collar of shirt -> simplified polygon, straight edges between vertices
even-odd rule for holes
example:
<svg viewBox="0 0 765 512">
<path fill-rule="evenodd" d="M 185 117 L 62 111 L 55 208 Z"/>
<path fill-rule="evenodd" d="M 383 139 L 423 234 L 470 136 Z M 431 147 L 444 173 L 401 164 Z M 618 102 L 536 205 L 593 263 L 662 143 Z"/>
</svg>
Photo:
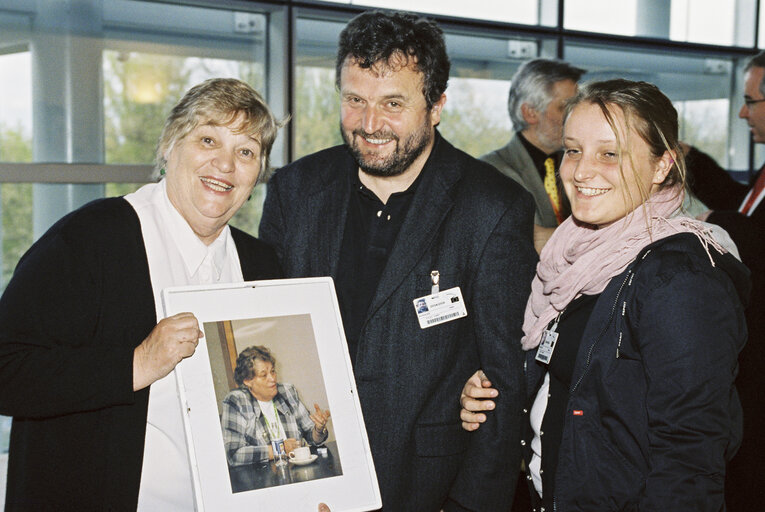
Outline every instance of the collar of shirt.
<svg viewBox="0 0 765 512">
<path fill-rule="evenodd" d="M 356 166 L 351 170 L 349 174 L 352 189 L 355 190 L 364 197 L 372 201 L 381 205 L 383 204 L 376 194 L 362 183 L 359 177 L 359 172 L 363 172 Z M 401 198 L 408 198 L 408 196 L 413 196 L 417 188 L 418 184 L 422 181 L 422 177 L 428 168 L 428 163 L 427 161 L 423 168 L 417 177 L 406 190 L 394 193 L 390 195 L 387 205 L 397 201 Z"/>
<path fill-rule="evenodd" d="M 556 171 L 559 168 L 562 155 L 562 151 L 557 151 L 550 154 L 545 153 L 530 142 L 523 136 L 521 132 L 516 132 L 521 142 L 527 151 L 535 167 L 543 180 L 546 173 L 545 162 L 548 157 L 554 158 Z"/>
<path fill-rule="evenodd" d="M 204 263 L 208 262 L 214 270 L 216 282 L 220 279 L 227 252 L 227 245 L 230 241 L 230 230 L 227 224 L 214 242 L 208 246 L 204 244 L 194 232 L 187 222 L 171 203 L 167 195 L 165 179 L 160 182 L 164 192 L 160 209 L 160 213 L 167 225 L 167 230 L 171 235 L 187 269 L 188 275 L 195 276 Z"/>
</svg>

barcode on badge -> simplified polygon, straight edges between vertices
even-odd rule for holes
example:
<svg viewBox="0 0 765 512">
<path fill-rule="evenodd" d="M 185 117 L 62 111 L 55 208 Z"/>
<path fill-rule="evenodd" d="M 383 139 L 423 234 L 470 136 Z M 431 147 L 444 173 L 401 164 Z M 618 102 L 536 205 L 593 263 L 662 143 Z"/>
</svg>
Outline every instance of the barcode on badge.
<svg viewBox="0 0 765 512">
<path fill-rule="evenodd" d="M 432 325 L 436 323 L 438 323 L 460 316 L 460 312 L 457 312 L 453 313 L 434 318 L 427 321 L 427 325 Z"/>
</svg>

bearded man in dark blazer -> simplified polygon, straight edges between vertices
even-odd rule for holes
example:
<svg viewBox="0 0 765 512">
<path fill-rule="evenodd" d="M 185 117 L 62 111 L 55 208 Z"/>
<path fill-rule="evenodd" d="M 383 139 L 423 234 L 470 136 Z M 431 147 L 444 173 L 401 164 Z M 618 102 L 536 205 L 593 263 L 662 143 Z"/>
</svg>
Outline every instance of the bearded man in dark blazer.
<svg viewBox="0 0 765 512">
<path fill-rule="evenodd" d="M 270 181 L 259 236 L 274 246 L 288 278 L 331 275 L 335 281 L 345 332 L 385 510 L 423 512 L 445 510 L 505 511 L 511 504 L 520 461 L 520 417 L 523 393 L 520 339 L 523 313 L 536 261 L 532 240 L 534 204 L 528 192 L 493 168 L 452 147 L 436 130 L 444 106 L 449 67 L 442 31 L 434 22 L 410 14 L 366 12 L 353 19 L 340 35 L 336 69 L 341 101 L 341 129 L 345 144 L 307 156 L 278 171 Z M 481 366 L 499 390 L 497 413 L 480 432 L 468 433 L 460 429 L 458 396 L 466 379 Z M 437 283 L 440 296 L 464 305 L 467 316 L 416 308 L 416 299 L 433 296 Z"/>
</svg>

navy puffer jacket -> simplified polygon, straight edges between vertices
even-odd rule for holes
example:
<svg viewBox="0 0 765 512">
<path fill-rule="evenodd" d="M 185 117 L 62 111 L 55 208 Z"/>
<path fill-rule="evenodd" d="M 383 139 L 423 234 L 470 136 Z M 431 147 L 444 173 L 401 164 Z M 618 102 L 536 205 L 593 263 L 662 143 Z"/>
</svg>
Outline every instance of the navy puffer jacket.
<svg viewBox="0 0 765 512">
<path fill-rule="evenodd" d="M 724 478 L 726 461 L 733 456 L 741 440 L 742 412 L 734 386 L 738 357 L 747 337 L 743 310 L 749 291 L 749 273 L 745 266 L 729 254 L 720 255 L 710 247 L 715 266 L 695 235 L 683 232 L 648 245 L 621 275 L 614 277 L 597 300 L 585 330 L 576 360 L 563 430 L 556 476 L 555 511 L 724 511 Z M 527 389 L 534 391 L 543 374 L 531 350 L 527 355 Z"/>
</svg>

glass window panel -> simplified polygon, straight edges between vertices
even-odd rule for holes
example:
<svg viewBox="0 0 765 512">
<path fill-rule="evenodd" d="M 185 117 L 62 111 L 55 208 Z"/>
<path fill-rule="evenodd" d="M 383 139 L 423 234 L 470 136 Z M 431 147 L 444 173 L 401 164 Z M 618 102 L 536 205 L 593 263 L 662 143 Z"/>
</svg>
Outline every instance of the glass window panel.
<svg viewBox="0 0 765 512">
<path fill-rule="evenodd" d="M 678 112 L 680 138 L 685 142 L 702 150 L 711 156 L 722 166 L 727 166 L 728 143 L 727 128 L 730 101 L 726 98 L 706 99 L 681 101 L 673 102 Z"/>
<path fill-rule="evenodd" d="M 311 59 L 299 58 L 295 74 L 295 108 L 294 115 L 295 133 L 294 146 L 296 158 L 342 143 L 339 127 L 340 114 L 339 103 L 339 97 L 335 85 L 335 67 L 311 65 Z M 309 65 L 300 65 L 304 62 Z"/>
<path fill-rule="evenodd" d="M 233 77 L 246 81 L 259 91 L 264 91 L 265 80 L 263 63 L 217 59 L 105 50 L 103 54 L 104 96 L 105 162 L 110 163 L 137 163 L 150 164 L 154 162 L 157 141 L 168 113 L 187 90 L 195 84 L 212 77 Z"/>
<path fill-rule="evenodd" d="M 539 17 L 539 0 L 514 0 L 510 2 L 506 0 L 482 0 L 477 3 L 466 2 L 462 0 L 419 0 L 415 5 L 409 0 L 327 0 L 333 2 L 400 10 L 451 16 L 524 24 L 537 24 Z"/>
<path fill-rule="evenodd" d="M 0 161 L 17 163 L 32 162 L 31 72 L 29 51 L 0 55 L 0 76 L 14 77 L 14 80 L 0 80 L 0 97 L 11 99 L 0 103 Z M 32 242 L 32 215 L 31 184 L 18 184 L 0 183 L 0 292 L 4 289 L 20 257 Z M 0 452 L 2 452 L 2 441 L 0 437 Z"/>
<path fill-rule="evenodd" d="M 297 41 L 293 115 L 294 131 L 293 149 L 295 159 L 325 148 L 342 143 L 339 128 L 339 97 L 335 85 L 335 60 L 338 37 L 346 22 L 317 19 L 297 18 L 296 35 Z"/>
<path fill-rule="evenodd" d="M 670 38 L 674 40 L 723 45 L 729 45 L 734 44 L 734 29 L 736 1 L 732 0 L 723 1 L 719 0 L 672 0 L 670 24 Z"/>
<path fill-rule="evenodd" d="M 709 44 L 751 46 L 753 42 L 753 27 L 751 21 L 754 16 L 755 2 L 748 0 L 566 0 L 564 11 L 564 27 L 569 29 L 631 36 L 635 35 Z"/>
<path fill-rule="evenodd" d="M 2 223 L 0 231 L 2 235 L 2 253 L 0 257 L 0 265 L 2 269 L 0 276 L 0 292 L 5 289 L 20 258 L 33 243 L 32 210 L 33 206 L 32 195 L 32 183 L 0 183 L 0 207 L 2 211 Z"/>
<path fill-rule="evenodd" d="M 507 111 L 507 97 L 510 81 L 473 78 L 450 78 L 449 86 L 446 92 L 447 100 L 439 129 L 443 136 L 456 147 L 475 157 L 480 156 L 497 149 L 511 138 L 512 126 Z"/>
<path fill-rule="evenodd" d="M 4 99 L 0 104 L 0 162 L 27 162 L 31 160 L 32 109 L 31 104 L 31 60 L 29 51 L 0 55 L 0 76 L 13 79 L 0 80 L 0 98 Z"/>
<path fill-rule="evenodd" d="M 637 0 L 566 0 L 564 8 L 564 27 L 569 29 L 620 35 L 635 35 Z"/>
</svg>

